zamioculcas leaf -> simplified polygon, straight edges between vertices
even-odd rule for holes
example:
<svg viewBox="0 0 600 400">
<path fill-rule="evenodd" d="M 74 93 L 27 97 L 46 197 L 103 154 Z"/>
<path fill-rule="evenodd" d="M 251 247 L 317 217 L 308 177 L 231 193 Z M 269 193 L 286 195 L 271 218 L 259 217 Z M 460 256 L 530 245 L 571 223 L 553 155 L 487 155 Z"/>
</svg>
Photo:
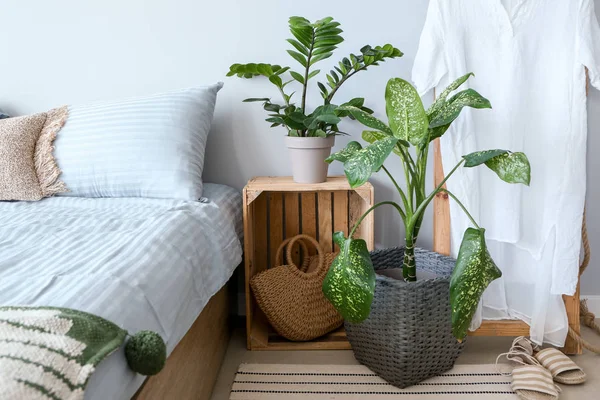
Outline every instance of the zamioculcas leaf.
<svg viewBox="0 0 600 400">
<path fill-rule="evenodd" d="M 356 107 L 350 106 L 340 106 L 337 110 L 348 111 L 360 122 L 364 125 L 370 128 L 379 130 L 388 134 L 393 135 L 392 131 L 385 123 L 366 112 Z"/>
<path fill-rule="evenodd" d="M 340 253 L 333 261 L 323 283 L 322 289 L 325 296 L 343 317 L 346 320 L 354 323 L 363 322 L 369 315 L 375 287 L 375 274 L 365 240 L 359 239 L 345 238 L 343 232 L 336 232 L 333 236 L 334 241 L 340 248 Z"/>
<path fill-rule="evenodd" d="M 427 112 L 430 119 L 436 114 L 446 101 L 449 94 L 455 90 L 468 80 L 469 77 L 474 76 L 473 72 L 468 74 L 464 75 L 457 79 L 453 82 L 446 88 L 442 92 L 436 99 Z"/>
<path fill-rule="evenodd" d="M 468 228 L 464 234 L 455 266 L 450 280 L 450 299 L 452 314 L 452 328 L 454 336 L 459 340 L 464 339 L 473 316 L 484 291 L 492 281 L 502 276 L 501 272 L 495 264 L 489 253 L 485 242 L 484 229 Z"/>
<path fill-rule="evenodd" d="M 493 150 L 489 150 L 474 152 L 469 154 L 462 157 L 465 161 L 464 167 L 474 167 L 483 164 L 491 159 L 500 155 L 509 153 L 507 150 L 495 149 Z"/>
<path fill-rule="evenodd" d="M 407 141 L 416 146 L 427 136 L 429 121 L 420 98 L 417 92 L 413 86 L 405 80 L 398 78 L 393 78 L 388 81 L 385 94 L 386 104 L 386 110 L 391 130 L 392 130 L 395 137 Z"/>
<path fill-rule="evenodd" d="M 514 153 L 506 153 L 493 158 L 486 162 L 486 166 L 493 170 L 503 181 L 510 183 L 521 183 L 526 185 L 530 185 L 530 165 L 528 159 L 524 153 L 520 152 L 516 152 Z"/>
<path fill-rule="evenodd" d="M 372 173 L 377 172 L 381 167 L 399 140 L 393 137 L 389 137 L 375 142 L 353 154 L 344 164 L 344 172 L 352 189 L 360 186 L 367 182 Z"/>
<path fill-rule="evenodd" d="M 479 94 L 479 93 L 472 89 L 468 89 L 458 93 L 448 100 L 441 108 L 432 119 L 429 124 L 430 129 L 450 124 L 452 122 L 456 119 L 462 110 L 466 106 L 479 109 L 486 108 L 491 108 L 490 101 Z"/>
<path fill-rule="evenodd" d="M 337 152 L 332 154 L 324 160 L 328 163 L 335 161 L 345 162 L 352 156 L 357 152 L 362 149 L 362 145 L 358 142 L 354 141 L 350 141 L 345 148 Z"/>
</svg>

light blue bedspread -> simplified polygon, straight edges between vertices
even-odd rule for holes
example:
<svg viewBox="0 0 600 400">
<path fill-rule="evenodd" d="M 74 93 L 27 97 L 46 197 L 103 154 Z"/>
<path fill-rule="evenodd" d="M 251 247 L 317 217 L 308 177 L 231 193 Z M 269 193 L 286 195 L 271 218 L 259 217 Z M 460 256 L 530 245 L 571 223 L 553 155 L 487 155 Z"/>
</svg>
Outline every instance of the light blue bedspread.
<svg viewBox="0 0 600 400">
<path fill-rule="evenodd" d="M 36 203 L 18 202 L 0 202 L 0 305 L 22 305 L 67 307 L 92 313 L 112 321 L 132 333 L 145 329 L 156 331 L 166 340 L 169 354 L 185 334 L 208 301 L 228 280 L 241 259 L 242 251 L 240 240 L 242 229 L 241 195 L 236 190 L 222 185 L 206 184 L 204 190 L 205 202 L 196 202 L 156 199 L 127 198 L 92 199 L 67 197 L 49 198 Z M 129 399 L 145 379 L 128 369 L 121 349 L 102 363 L 92 377 L 86 393 L 86 400 Z"/>
</svg>

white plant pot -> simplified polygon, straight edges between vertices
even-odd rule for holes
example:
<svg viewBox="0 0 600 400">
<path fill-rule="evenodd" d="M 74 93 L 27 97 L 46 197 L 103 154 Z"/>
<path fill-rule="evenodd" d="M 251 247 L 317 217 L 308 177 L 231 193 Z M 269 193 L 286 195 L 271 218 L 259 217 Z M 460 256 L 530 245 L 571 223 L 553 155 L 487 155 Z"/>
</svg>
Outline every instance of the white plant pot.
<svg viewBox="0 0 600 400">
<path fill-rule="evenodd" d="M 286 139 L 286 144 L 288 148 L 291 161 L 293 178 L 296 183 L 321 183 L 326 181 L 328 168 L 329 164 L 324 161 L 330 154 L 335 141 L 335 136 L 331 136 L 326 138 L 312 137 L 292 137 L 288 136 Z"/>
</svg>

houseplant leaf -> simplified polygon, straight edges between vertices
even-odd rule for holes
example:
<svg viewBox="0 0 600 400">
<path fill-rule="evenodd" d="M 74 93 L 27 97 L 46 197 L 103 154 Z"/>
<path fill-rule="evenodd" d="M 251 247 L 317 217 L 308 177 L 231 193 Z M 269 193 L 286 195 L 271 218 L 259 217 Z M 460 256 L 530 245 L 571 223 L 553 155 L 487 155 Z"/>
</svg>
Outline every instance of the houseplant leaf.
<svg viewBox="0 0 600 400">
<path fill-rule="evenodd" d="M 444 104 L 449 94 L 455 90 L 468 80 L 469 76 L 470 77 L 475 75 L 471 72 L 464 75 L 457 79 L 444 89 L 436 99 L 427 112 L 430 119 L 430 121 Z"/>
<path fill-rule="evenodd" d="M 524 153 L 520 152 L 512 152 L 505 150 L 494 149 L 496 150 L 479 151 L 463 156 L 466 161 L 464 167 L 472 167 L 484 164 L 492 170 L 504 181 L 510 183 L 521 183 L 526 185 L 530 185 L 530 165 L 528 159 Z"/>
<path fill-rule="evenodd" d="M 324 160 L 328 163 L 335 161 L 346 162 L 350 158 L 357 152 L 362 149 L 362 145 L 358 142 L 354 141 L 350 141 L 344 149 L 332 154 Z"/>
<path fill-rule="evenodd" d="M 379 170 L 399 140 L 393 137 L 389 137 L 375 142 L 351 155 L 344 164 L 344 172 L 352 189 L 360 186 L 367 182 L 371 174 Z"/>
<path fill-rule="evenodd" d="M 484 229 L 468 228 L 464 234 L 458 255 L 455 267 L 452 274 L 450 284 L 450 299 L 452 314 L 452 328 L 454 336 L 460 341 L 467 335 L 467 331 L 480 299 L 484 291 L 492 281 L 502 276 L 501 272 L 495 264 L 488 251 L 485 241 Z"/>
<path fill-rule="evenodd" d="M 392 130 L 382 121 L 374 117 L 368 113 L 364 111 L 359 108 L 352 106 L 339 106 L 338 110 L 350 112 L 356 119 L 364 125 L 370 128 L 379 130 L 388 134 L 389 135 L 393 135 Z"/>
<path fill-rule="evenodd" d="M 463 156 L 462 158 L 465 159 L 464 167 L 474 167 L 485 163 L 493 158 L 503 154 L 509 153 L 507 150 L 496 149 L 492 150 L 478 151 Z"/>
<path fill-rule="evenodd" d="M 513 153 L 508 153 L 502 154 L 487 161 L 485 164 L 491 169 L 504 181 L 510 183 L 521 183 L 526 185 L 530 185 L 530 165 L 528 159 L 524 153 L 520 152 L 515 152 Z"/>
<path fill-rule="evenodd" d="M 470 107 L 480 109 L 487 108 L 491 108 L 491 104 L 488 99 L 485 98 L 473 89 L 467 89 L 456 94 L 445 103 L 431 120 L 429 124 L 430 129 L 450 124 L 457 118 L 464 107 Z"/>
<path fill-rule="evenodd" d="M 409 142 L 415 146 L 420 143 L 427 134 L 429 121 L 420 98 L 417 92 L 413 86 L 405 80 L 398 78 L 393 78 L 388 81 L 385 93 L 386 109 L 390 127 L 395 137 Z"/>
<path fill-rule="evenodd" d="M 340 248 L 340 252 L 333 262 L 324 280 L 322 289 L 325 296 L 346 320 L 355 323 L 365 320 L 369 315 L 375 287 L 375 274 L 365 240 L 359 239 L 345 238 L 343 232 L 337 232 L 333 234 L 333 239 Z"/>
<path fill-rule="evenodd" d="M 362 132 L 362 137 L 366 142 L 371 143 L 390 137 L 391 136 L 387 134 L 379 131 L 372 131 L 366 130 Z M 402 156 L 397 146 L 394 146 L 393 152 L 399 156 Z M 408 142 L 403 141 L 399 139 L 399 142 L 406 147 L 408 147 Z"/>
</svg>

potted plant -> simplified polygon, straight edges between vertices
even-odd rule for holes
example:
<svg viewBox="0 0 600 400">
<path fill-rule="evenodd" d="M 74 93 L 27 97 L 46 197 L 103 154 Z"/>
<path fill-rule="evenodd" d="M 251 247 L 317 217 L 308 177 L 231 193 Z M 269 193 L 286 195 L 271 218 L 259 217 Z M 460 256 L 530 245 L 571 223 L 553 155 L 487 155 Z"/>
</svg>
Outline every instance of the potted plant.
<svg viewBox="0 0 600 400">
<path fill-rule="evenodd" d="M 483 228 L 479 227 L 460 201 L 442 185 L 459 168 L 471 168 L 484 164 L 506 182 L 530 184 L 530 166 L 526 154 L 501 150 L 489 150 L 467 154 L 430 193 L 426 193 L 425 184 L 428 151 L 431 141 L 443 135 L 464 107 L 491 108 L 490 102 L 473 89 L 464 90 L 449 96 L 473 74 L 468 74 L 451 83 L 426 112 L 416 91 L 410 83 L 398 78 L 389 79 L 385 94 L 388 124 L 351 105 L 340 107 L 370 129 L 363 132 L 362 137 L 369 145 L 364 147 L 354 140 L 346 148 L 330 156 L 327 161 L 343 161 L 345 173 L 352 188 L 363 185 L 373 173 L 381 170 L 388 175 L 402 199 L 402 205 L 388 200 L 374 205 L 358 221 L 346 239 L 342 232 L 335 232 L 334 239 L 341 249 L 322 285 L 324 293 L 344 318 L 348 337 L 358 360 L 396 386 L 405 387 L 441 373 L 451 368 L 459 354 L 471 320 L 483 292 L 491 281 L 500 277 L 501 273 L 487 251 Z M 415 248 L 425 209 L 439 192 L 443 192 L 457 202 L 471 220 L 473 227 L 466 230 L 456 260 L 428 251 Z M 351 237 L 366 214 L 383 205 L 391 205 L 397 210 L 405 226 L 405 247 L 381 250 L 369 253 L 364 240 Z M 384 163 L 392 153 L 399 157 L 403 165 L 406 188 L 402 189 Z M 395 271 L 402 273 L 395 277 Z"/>
<path fill-rule="evenodd" d="M 326 75 L 327 83 L 316 83 L 324 103 L 310 112 L 307 106 L 307 96 L 309 81 L 320 73 L 320 69 L 312 69 L 316 64 L 331 57 L 338 44 L 344 41 L 340 24 L 329 17 L 321 19 L 313 23 L 302 17 L 290 17 L 289 26 L 293 38 L 287 40 L 294 50 L 287 50 L 288 54 L 303 68 L 298 71 L 277 65 L 260 63 L 232 64 L 227 76 L 236 75 L 241 78 L 266 77 L 278 90 L 281 96 L 282 102 L 275 102 L 266 97 L 245 99 L 244 102 L 262 102 L 264 110 L 268 112 L 267 122 L 271 123 L 271 127 L 283 126 L 287 133 L 286 144 L 290 151 L 294 181 L 301 183 L 320 183 L 326 180 L 328 165 L 324 161 L 330 154 L 336 135 L 344 133 L 339 130 L 338 125 L 342 118 L 349 116 L 349 112 L 334 103 L 333 98 L 343 84 L 354 75 L 390 58 L 401 57 L 403 53 L 389 44 L 373 47 L 368 45 L 361 48 L 359 55 L 351 54 L 343 59 Z M 373 111 L 364 106 L 364 98 L 354 98 L 340 105 L 355 107 L 369 115 Z M 295 91 L 289 92 L 288 85 L 295 81 L 301 85 L 300 105 L 293 102 Z"/>
</svg>

